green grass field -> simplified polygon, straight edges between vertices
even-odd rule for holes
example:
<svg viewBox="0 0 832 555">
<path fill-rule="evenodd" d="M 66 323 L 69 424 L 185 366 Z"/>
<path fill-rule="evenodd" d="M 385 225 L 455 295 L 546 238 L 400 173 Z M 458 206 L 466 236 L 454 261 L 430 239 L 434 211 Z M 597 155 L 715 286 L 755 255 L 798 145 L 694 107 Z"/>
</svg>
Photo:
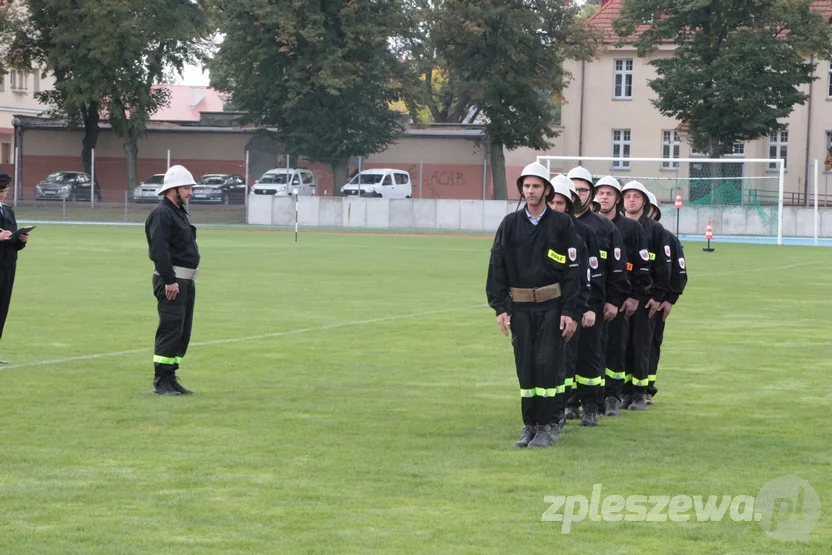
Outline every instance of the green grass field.
<svg viewBox="0 0 832 555">
<path fill-rule="evenodd" d="M 142 227 L 40 226 L 21 255 L 14 297 L 0 352 L 11 364 L 0 370 L 0 554 L 332 553 L 577 553 L 581 554 L 828 553 L 832 544 L 831 464 L 828 416 L 832 407 L 828 286 L 831 251 L 814 248 L 716 244 L 716 253 L 704 254 L 699 243 L 686 244 L 691 283 L 669 321 L 656 405 L 648 412 L 601 419 L 598 429 L 583 429 L 570 422 L 558 445 L 547 450 L 513 450 L 520 431 L 518 390 L 510 347 L 485 304 L 484 281 L 491 240 L 466 234 L 452 237 L 303 233 L 295 245 L 292 234 L 233 228 L 200 230 L 201 265 L 193 342 L 179 375 L 197 394 L 186 399 L 151 396 L 153 334 L 157 321 Z M 547 496 L 590 495 L 594 484 L 603 484 L 603 495 L 755 495 L 766 482 L 784 474 L 808 480 L 825 506 L 808 544 L 771 540 L 755 522 L 630 522 L 575 522 L 570 534 L 561 534 L 561 522 L 542 522 Z"/>
</svg>

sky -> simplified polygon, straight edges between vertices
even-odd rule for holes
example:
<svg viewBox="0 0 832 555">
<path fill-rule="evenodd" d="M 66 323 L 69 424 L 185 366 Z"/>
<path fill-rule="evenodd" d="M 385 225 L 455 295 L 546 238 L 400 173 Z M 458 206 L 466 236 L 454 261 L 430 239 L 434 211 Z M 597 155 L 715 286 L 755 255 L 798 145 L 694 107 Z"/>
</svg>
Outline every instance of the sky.
<svg viewBox="0 0 832 555">
<path fill-rule="evenodd" d="M 190 65 L 185 68 L 183 76 L 178 80 L 178 84 L 193 86 L 207 86 L 209 83 L 209 75 L 207 71 L 203 72 L 203 67 L 195 65 Z"/>
</svg>

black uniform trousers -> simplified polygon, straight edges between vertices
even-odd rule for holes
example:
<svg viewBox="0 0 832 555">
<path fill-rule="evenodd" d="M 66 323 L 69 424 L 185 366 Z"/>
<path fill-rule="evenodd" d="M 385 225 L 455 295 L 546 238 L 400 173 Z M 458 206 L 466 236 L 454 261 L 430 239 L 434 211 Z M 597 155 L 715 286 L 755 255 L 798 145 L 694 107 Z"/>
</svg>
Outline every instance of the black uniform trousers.
<svg viewBox="0 0 832 555">
<path fill-rule="evenodd" d="M 606 344 L 604 349 L 606 366 L 602 379 L 604 386 L 604 397 L 612 397 L 620 400 L 625 380 L 625 355 L 629 336 L 630 322 L 624 318 L 624 312 L 619 312 L 614 319 L 604 324 Z"/>
<path fill-rule="evenodd" d="M 567 406 L 574 407 L 578 406 L 578 399 L 576 394 L 575 385 L 576 368 L 578 367 L 580 352 L 580 338 L 583 333 L 579 319 L 577 328 L 569 342 L 564 345 L 565 355 L 565 365 L 564 380 L 562 384 L 558 384 L 558 388 L 559 392 L 563 390 L 565 394 L 556 396 L 555 411 L 555 421 L 559 420 L 561 414 L 563 414 Z"/>
<path fill-rule="evenodd" d="M 657 389 L 655 385 L 663 338 L 666 322 L 661 318 L 661 314 L 657 314 L 655 318 L 653 338 L 651 345 L 648 384 L 646 392 L 652 396 L 656 395 Z"/>
<path fill-rule="evenodd" d="M 560 328 L 561 309 L 559 304 L 547 306 L 546 310 L 518 310 L 516 304 L 511 316 L 511 329 L 517 375 L 521 391 L 521 409 L 524 425 L 532 424 L 547 425 L 552 423 L 558 386 L 564 383 L 565 375 L 565 350 Z"/>
<path fill-rule="evenodd" d="M 16 268 L 16 264 L 14 263 L 10 266 L 0 268 L 0 338 L 2 335 L 9 310 L 10 303 L 15 276 Z"/>
<path fill-rule="evenodd" d="M 195 283 L 191 280 L 176 279 L 179 286 L 179 292 L 175 300 L 168 300 L 165 296 L 165 283 L 160 276 L 154 274 L 153 279 L 154 294 L 157 300 L 159 322 L 155 338 L 154 361 L 157 369 L 164 370 L 172 370 L 177 368 L 179 363 L 185 355 L 190 341 L 195 301 Z"/>
<path fill-rule="evenodd" d="M 605 363 L 605 356 L 602 347 L 602 339 L 604 326 L 603 313 L 595 312 L 597 322 L 592 327 L 584 328 L 579 328 L 580 337 L 573 337 L 568 345 L 575 341 L 577 345 L 577 360 L 574 369 L 574 380 L 575 386 L 574 390 L 575 404 L 580 404 L 585 407 L 589 405 L 596 405 L 600 392 Z"/>
<path fill-rule="evenodd" d="M 640 300 L 638 309 L 634 312 L 629 321 L 629 329 L 625 360 L 625 382 L 623 390 L 625 394 L 644 394 L 648 385 L 648 380 L 650 361 L 650 355 L 656 318 L 650 318 L 646 306 L 650 298 Z"/>
</svg>

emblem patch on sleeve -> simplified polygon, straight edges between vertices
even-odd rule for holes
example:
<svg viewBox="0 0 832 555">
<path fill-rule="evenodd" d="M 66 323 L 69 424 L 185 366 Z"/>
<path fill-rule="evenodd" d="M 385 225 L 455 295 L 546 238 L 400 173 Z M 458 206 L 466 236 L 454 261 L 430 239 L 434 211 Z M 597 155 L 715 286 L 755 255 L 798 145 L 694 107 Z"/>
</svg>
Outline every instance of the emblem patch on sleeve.
<svg viewBox="0 0 832 555">
<path fill-rule="evenodd" d="M 595 257 L 590 257 L 589 260 L 589 264 L 592 269 L 597 269 L 599 265 L 598 259 Z"/>
<path fill-rule="evenodd" d="M 639 253 L 640 257 L 645 261 L 649 261 L 650 259 L 650 254 L 648 250 L 644 249 L 643 249 L 639 251 Z"/>
<path fill-rule="evenodd" d="M 685 260 L 682 256 L 682 258 L 679 258 L 678 261 L 680 268 L 684 270 L 685 268 Z"/>
<path fill-rule="evenodd" d="M 568 255 L 570 260 L 574 262 L 577 258 L 577 249 L 575 248 L 569 248 L 568 251 Z"/>
<path fill-rule="evenodd" d="M 671 255 L 671 250 L 669 245 L 665 245 L 664 247 L 664 251 L 667 257 L 670 257 Z"/>
<path fill-rule="evenodd" d="M 617 261 L 621 259 L 621 249 L 619 248 L 615 248 L 614 251 L 614 256 Z"/>
</svg>

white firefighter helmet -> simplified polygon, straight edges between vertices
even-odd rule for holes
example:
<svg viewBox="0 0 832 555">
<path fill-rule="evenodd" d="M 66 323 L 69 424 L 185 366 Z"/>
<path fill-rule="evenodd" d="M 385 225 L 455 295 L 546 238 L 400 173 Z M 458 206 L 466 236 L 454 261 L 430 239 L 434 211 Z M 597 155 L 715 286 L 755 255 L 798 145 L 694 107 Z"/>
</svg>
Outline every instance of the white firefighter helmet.
<svg viewBox="0 0 832 555">
<path fill-rule="evenodd" d="M 522 197 L 523 194 L 523 178 L 525 177 L 532 176 L 537 177 L 543 180 L 545 184 L 550 186 L 549 191 L 546 195 L 546 202 L 550 202 L 554 196 L 554 194 L 551 189 L 552 184 L 549 177 L 549 172 L 544 166 L 537 162 L 535 162 L 526 166 L 517 180 L 517 187 Z"/>
<path fill-rule="evenodd" d="M 662 214 L 656 196 L 651 192 L 647 190 L 647 195 L 649 202 L 656 210 L 656 214 L 655 221 L 660 221 Z"/>
<path fill-rule="evenodd" d="M 615 178 L 611 176 L 606 176 L 599 179 L 595 186 L 595 191 L 602 186 L 608 186 L 616 190 L 619 194 L 622 192 L 622 188 L 620 182 Z"/>
<path fill-rule="evenodd" d="M 591 173 L 585 168 L 581 166 L 577 166 L 569 171 L 566 177 L 570 179 L 580 179 L 585 181 L 591 185 L 593 185 L 593 181 Z"/>
<path fill-rule="evenodd" d="M 574 206 L 574 200 L 572 195 L 574 191 L 571 180 L 567 177 L 561 174 L 559 174 L 552 178 L 552 183 L 554 194 L 559 194 L 567 200 L 568 207 L 567 211 L 571 212 Z"/>
<path fill-rule="evenodd" d="M 174 165 L 169 168 L 165 174 L 162 187 L 157 191 L 157 195 L 161 195 L 168 190 L 183 186 L 191 186 L 196 185 L 192 174 L 184 167 L 180 165 Z"/>
</svg>

